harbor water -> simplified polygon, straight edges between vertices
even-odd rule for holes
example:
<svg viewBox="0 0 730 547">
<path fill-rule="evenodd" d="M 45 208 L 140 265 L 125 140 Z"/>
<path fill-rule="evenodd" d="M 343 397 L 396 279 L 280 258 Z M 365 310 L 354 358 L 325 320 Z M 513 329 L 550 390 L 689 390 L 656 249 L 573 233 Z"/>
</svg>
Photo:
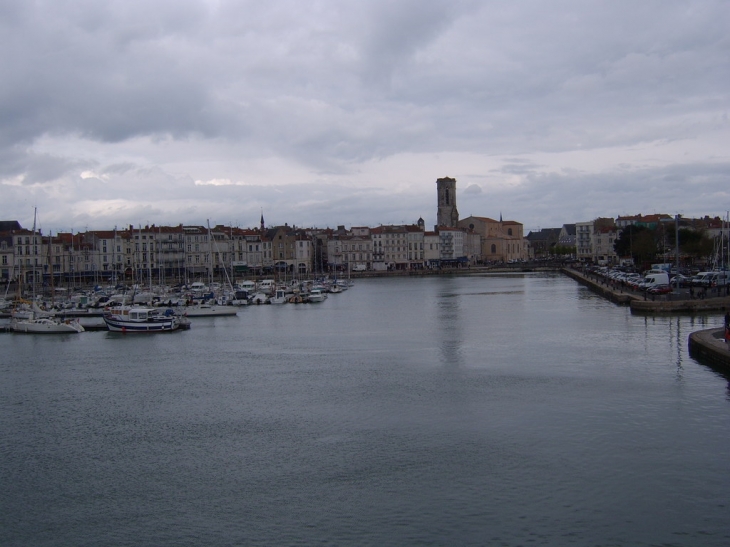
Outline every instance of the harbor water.
<svg viewBox="0 0 730 547">
<path fill-rule="evenodd" d="M 722 315 L 644 317 L 606 301 L 561 274 L 524 274 L 358 280 L 355 287 L 318 304 L 248 306 L 233 317 L 195 318 L 189 331 L 145 336 L 90 331 L 75 335 L 0 335 L 0 542 L 1 546 L 360 545 L 730 546 L 730 397 L 728 378 L 687 356 L 689 332 L 722 325 Z"/>
</svg>

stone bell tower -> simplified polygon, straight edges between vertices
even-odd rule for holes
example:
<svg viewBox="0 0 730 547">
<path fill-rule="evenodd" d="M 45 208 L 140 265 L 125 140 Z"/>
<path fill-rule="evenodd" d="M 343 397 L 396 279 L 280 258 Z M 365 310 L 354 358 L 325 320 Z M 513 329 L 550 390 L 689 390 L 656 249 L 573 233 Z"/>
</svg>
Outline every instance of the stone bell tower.
<svg viewBox="0 0 730 547">
<path fill-rule="evenodd" d="M 437 220 L 437 225 L 447 227 L 456 228 L 458 223 L 459 217 L 456 202 L 456 179 L 445 177 L 437 179 L 437 195 L 438 199 Z"/>
</svg>

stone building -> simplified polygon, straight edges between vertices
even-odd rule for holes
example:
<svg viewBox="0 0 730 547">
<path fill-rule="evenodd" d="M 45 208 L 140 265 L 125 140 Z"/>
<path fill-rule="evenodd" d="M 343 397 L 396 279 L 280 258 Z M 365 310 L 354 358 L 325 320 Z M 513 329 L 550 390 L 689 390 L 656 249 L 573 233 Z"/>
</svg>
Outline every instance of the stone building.
<svg viewBox="0 0 730 547">
<path fill-rule="evenodd" d="M 460 228 L 473 231 L 481 237 L 481 260 L 489 262 L 505 262 L 527 259 L 527 243 L 523 236 L 523 225 L 515 221 L 503 221 L 500 217 L 499 221 L 486 217 L 471 216 L 457 222 Z"/>
<path fill-rule="evenodd" d="M 440 227 L 456 228 L 458 224 L 459 218 L 456 202 L 456 179 L 447 177 L 437 179 L 437 226 Z"/>
</svg>

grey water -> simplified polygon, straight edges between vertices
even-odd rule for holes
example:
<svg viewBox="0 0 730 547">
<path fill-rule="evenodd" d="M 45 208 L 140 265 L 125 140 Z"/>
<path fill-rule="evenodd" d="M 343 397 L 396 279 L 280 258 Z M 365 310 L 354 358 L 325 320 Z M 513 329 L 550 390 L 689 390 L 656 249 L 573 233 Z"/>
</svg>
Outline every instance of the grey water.
<svg viewBox="0 0 730 547">
<path fill-rule="evenodd" d="M 62 336 L 0 335 L 0 546 L 191 545 L 612 545 L 713 546 L 730 545 L 730 397 L 728 378 L 687 356 L 687 338 L 691 331 L 722 325 L 722 315 L 644 317 L 607 302 L 559 273 L 358 280 L 355 287 L 320 304 L 248 307 L 234 317 L 194 319 L 191 331 L 138 336 L 98 332 Z"/>
</svg>

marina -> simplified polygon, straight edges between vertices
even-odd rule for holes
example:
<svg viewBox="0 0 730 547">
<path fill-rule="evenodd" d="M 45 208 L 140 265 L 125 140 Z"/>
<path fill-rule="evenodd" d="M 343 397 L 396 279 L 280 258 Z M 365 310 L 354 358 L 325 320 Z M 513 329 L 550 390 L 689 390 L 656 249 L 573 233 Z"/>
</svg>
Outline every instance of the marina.
<svg viewBox="0 0 730 547">
<path fill-rule="evenodd" d="M 160 286 L 141 290 L 137 287 L 96 287 L 77 291 L 59 298 L 31 295 L 32 300 L 6 299 L 0 311 L 0 332 L 50 333 L 110 330 L 121 332 L 164 332 L 190 329 L 190 318 L 235 316 L 243 306 L 264 304 L 317 303 L 325 300 L 328 293 L 340 294 L 353 285 L 352 281 L 323 278 L 316 280 L 278 282 L 270 278 L 259 282 L 245 280 L 226 290 L 218 283 L 211 287 L 201 282 L 175 288 Z M 130 320 L 130 312 L 133 308 L 135 320 Z"/>
</svg>

